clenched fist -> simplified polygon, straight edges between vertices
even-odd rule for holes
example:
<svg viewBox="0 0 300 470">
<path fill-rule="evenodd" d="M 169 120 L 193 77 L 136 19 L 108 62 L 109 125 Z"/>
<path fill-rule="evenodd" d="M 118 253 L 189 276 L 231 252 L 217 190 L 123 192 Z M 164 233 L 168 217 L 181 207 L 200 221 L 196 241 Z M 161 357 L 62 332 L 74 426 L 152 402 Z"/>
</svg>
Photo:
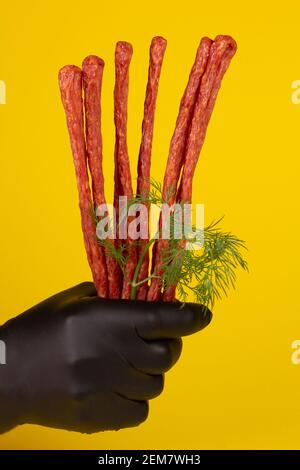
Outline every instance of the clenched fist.
<svg viewBox="0 0 300 470">
<path fill-rule="evenodd" d="M 0 339 L 6 343 L 7 365 L 0 365 L 0 430 L 4 432 L 19 424 L 31 423 L 87 433 L 136 426 L 148 417 L 148 400 L 157 396 L 163 391 L 164 373 L 174 365 L 180 356 L 182 345 L 181 336 L 192 334 L 207 326 L 211 319 L 211 313 L 200 305 L 170 303 L 121 300 L 109 300 L 98 298 L 93 283 L 84 283 L 59 293 L 9 321 L 0 328 Z"/>
</svg>

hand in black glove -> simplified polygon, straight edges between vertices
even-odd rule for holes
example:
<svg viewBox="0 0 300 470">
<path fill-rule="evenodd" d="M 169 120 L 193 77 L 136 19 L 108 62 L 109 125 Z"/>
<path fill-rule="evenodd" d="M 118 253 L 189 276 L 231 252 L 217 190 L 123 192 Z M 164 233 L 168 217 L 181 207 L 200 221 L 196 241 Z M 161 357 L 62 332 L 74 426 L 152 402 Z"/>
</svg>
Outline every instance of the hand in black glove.
<svg viewBox="0 0 300 470">
<path fill-rule="evenodd" d="M 145 420 L 148 414 L 148 399 L 154 398 L 162 392 L 164 380 L 163 373 L 173 366 L 180 356 L 182 345 L 181 336 L 191 334 L 205 327 L 211 321 L 211 314 L 206 308 L 188 303 L 182 309 L 180 304 L 155 303 L 140 301 L 104 300 L 97 297 L 92 283 L 84 283 L 56 295 L 41 303 L 19 316 L 7 322 L 0 330 L 0 338 L 6 342 L 6 365 L 0 365 L 0 430 L 5 431 L 19 424 L 30 423 L 89 433 L 135 426 Z"/>
</svg>

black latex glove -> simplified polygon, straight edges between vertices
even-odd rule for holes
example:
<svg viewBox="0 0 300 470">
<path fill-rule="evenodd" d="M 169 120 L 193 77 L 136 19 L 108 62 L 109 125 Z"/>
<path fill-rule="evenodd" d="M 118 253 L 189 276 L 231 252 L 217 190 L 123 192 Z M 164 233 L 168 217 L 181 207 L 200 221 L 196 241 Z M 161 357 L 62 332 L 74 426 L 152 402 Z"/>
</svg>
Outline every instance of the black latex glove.
<svg viewBox="0 0 300 470">
<path fill-rule="evenodd" d="M 180 356 L 182 345 L 181 336 L 191 334 L 205 327 L 211 321 L 211 314 L 208 310 L 194 304 L 185 304 L 184 308 L 179 308 L 181 304 L 154 303 L 141 301 L 104 300 L 97 297 L 92 283 L 84 283 L 53 296 L 0 327 L 0 339 L 6 342 L 6 365 L 0 365 L 0 431 L 5 431 L 19 424 L 30 423 L 88 433 L 136 426 L 148 417 L 148 400 L 162 393 L 164 380 L 163 373 L 173 366 Z"/>
</svg>

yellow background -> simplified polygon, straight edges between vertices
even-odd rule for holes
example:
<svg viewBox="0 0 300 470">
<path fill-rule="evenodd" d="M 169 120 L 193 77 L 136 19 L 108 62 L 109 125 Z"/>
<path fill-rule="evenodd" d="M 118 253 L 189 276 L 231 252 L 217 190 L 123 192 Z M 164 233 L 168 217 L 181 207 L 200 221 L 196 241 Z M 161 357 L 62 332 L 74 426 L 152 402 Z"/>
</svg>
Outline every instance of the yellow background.
<svg viewBox="0 0 300 470">
<path fill-rule="evenodd" d="M 291 342 L 300 337 L 299 306 L 299 141 L 300 107 L 291 103 L 291 82 L 300 78 L 299 29 L 300 4 L 296 1 L 277 2 L 203 1 L 112 1 L 31 1 L 1 2 L 0 55 L 0 78 L 7 84 L 7 105 L 0 105 L 0 198 L 1 322 L 17 314 L 51 294 L 90 278 L 83 247 L 72 159 L 57 83 L 57 69 L 68 63 L 80 64 L 85 56 L 92 53 L 100 55 L 106 62 L 103 90 L 103 125 L 107 197 L 111 198 L 113 167 L 113 58 L 115 41 L 124 39 L 132 42 L 134 49 L 131 71 L 129 111 L 129 145 L 133 175 L 136 167 L 147 69 L 149 43 L 153 35 L 163 35 L 168 41 L 159 92 L 153 154 L 153 176 L 161 180 L 180 98 L 200 39 L 203 35 L 230 34 L 237 40 L 239 48 L 223 84 L 210 125 L 194 185 L 194 202 L 205 202 L 207 222 L 225 213 L 223 226 L 246 240 L 249 250 L 250 275 L 240 273 L 236 292 L 215 307 L 213 324 L 203 332 L 185 340 L 183 355 L 175 368 L 167 374 L 164 394 L 151 402 L 149 420 L 138 428 L 88 436 L 34 426 L 24 426 L 0 437 L 0 449 L 124 449 L 201 448 L 205 449 L 260 448 L 300 448 L 300 367 L 291 363 Z"/>
</svg>

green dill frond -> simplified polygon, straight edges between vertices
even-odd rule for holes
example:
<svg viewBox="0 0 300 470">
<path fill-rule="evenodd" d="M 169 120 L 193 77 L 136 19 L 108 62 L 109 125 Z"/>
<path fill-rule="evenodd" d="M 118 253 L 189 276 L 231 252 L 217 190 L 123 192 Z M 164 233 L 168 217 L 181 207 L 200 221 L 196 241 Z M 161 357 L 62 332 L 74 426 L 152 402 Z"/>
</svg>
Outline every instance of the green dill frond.
<svg viewBox="0 0 300 470">
<path fill-rule="evenodd" d="M 211 223 L 202 230 L 192 226 L 193 237 L 185 236 L 183 222 L 176 214 L 176 209 L 170 217 L 168 230 L 170 237 L 162 254 L 162 272 L 161 281 L 164 289 L 177 285 L 177 298 L 184 303 L 189 298 L 208 307 L 212 307 L 216 301 L 227 295 L 230 288 L 235 288 L 236 272 L 238 268 L 248 271 L 248 265 L 242 254 L 246 248 L 245 242 L 230 232 L 225 232 L 220 229 L 219 224 L 223 217 Z M 162 191 L 162 184 L 151 178 L 149 196 L 136 195 L 129 200 L 124 216 L 126 216 L 130 205 L 141 203 L 161 207 L 164 202 Z M 99 240 L 100 245 L 104 247 L 106 255 L 116 259 L 125 276 L 125 267 L 128 260 L 128 256 L 125 243 L 115 243 L 110 239 Z M 157 276 L 153 274 L 143 280 L 139 280 L 139 272 L 143 259 L 152 248 L 156 240 L 155 236 L 148 241 L 142 253 L 139 257 L 132 282 L 131 298 L 135 299 L 138 286 Z M 202 245 L 199 249 L 185 249 L 187 243 L 195 243 L 199 245 L 199 240 Z M 176 188 L 171 188 L 166 199 L 172 196 Z M 141 242 L 137 240 L 131 244 L 138 247 Z M 178 207 L 183 210 L 183 202 L 178 202 Z M 95 223 L 97 223 L 97 218 L 93 209 Z M 182 236 L 177 237 L 178 233 Z"/>
<path fill-rule="evenodd" d="M 221 299 L 223 295 L 227 296 L 230 287 L 235 287 L 236 275 L 236 269 L 240 267 L 248 272 L 248 266 L 242 255 L 241 250 L 246 249 L 244 241 L 229 232 L 222 232 L 217 225 L 220 221 L 214 222 L 204 229 L 204 246 L 199 250 L 187 250 L 182 246 L 184 242 L 176 240 L 170 240 L 169 246 L 163 257 L 163 281 L 166 288 L 177 284 L 178 297 L 182 300 L 186 299 L 187 295 L 191 294 L 195 301 L 211 307 L 213 307 L 215 301 Z"/>
<path fill-rule="evenodd" d="M 94 222 L 95 225 L 97 225 L 98 221 L 97 214 L 96 216 L 96 211 L 93 203 L 91 201 L 90 206 L 90 211 L 91 217 Z"/>
<path fill-rule="evenodd" d="M 118 243 L 117 245 L 110 239 L 98 239 L 98 241 L 99 245 L 103 247 L 105 251 L 105 255 L 112 258 L 116 260 L 122 271 L 124 274 L 125 267 L 127 263 L 129 257 L 127 253 L 126 252 L 126 245 L 123 243 Z"/>
</svg>

